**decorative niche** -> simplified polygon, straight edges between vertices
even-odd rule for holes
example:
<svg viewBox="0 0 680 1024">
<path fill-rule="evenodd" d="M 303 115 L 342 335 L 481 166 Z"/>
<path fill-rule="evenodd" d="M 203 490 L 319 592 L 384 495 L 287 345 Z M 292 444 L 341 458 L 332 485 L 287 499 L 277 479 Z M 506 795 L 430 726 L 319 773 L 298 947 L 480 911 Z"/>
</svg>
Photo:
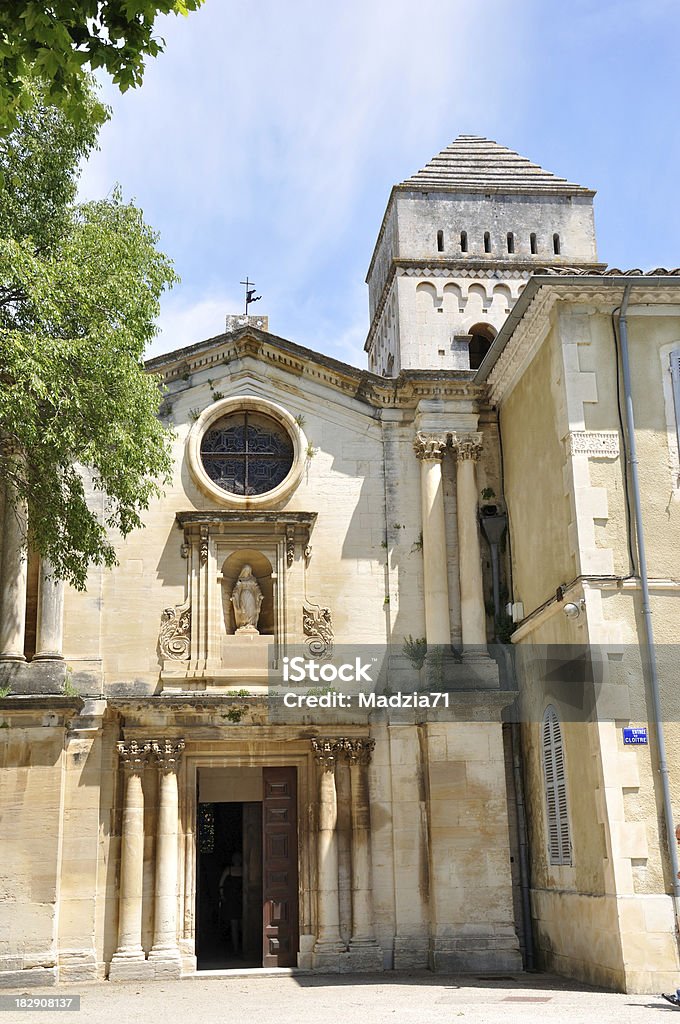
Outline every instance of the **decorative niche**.
<svg viewBox="0 0 680 1024">
<path fill-rule="evenodd" d="M 181 606 L 164 610 L 160 641 L 162 663 L 161 678 L 164 690 L 206 689 L 268 683 L 270 669 L 279 665 L 289 646 L 309 642 L 309 630 L 303 612 L 307 606 L 305 574 L 310 550 L 310 536 L 318 514 L 305 512 L 216 510 L 211 512 L 190 511 L 176 513 L 177 524 L 184 534 L 182 548 L 187 568 L 186 599 Z"/>
</svg>

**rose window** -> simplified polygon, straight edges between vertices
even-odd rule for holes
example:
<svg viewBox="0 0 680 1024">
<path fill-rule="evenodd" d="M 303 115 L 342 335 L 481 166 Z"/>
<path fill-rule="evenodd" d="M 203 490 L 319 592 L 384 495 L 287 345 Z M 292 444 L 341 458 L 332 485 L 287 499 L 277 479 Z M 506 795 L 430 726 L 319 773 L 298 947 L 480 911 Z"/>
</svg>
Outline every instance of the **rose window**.
<svg viewBox="0 0 680 1024">
<path fill-rule="evenodd" d="M 292 467 L 294 459 L 293 441 L 283 426 L 272 418 L 256 412 L 245 411 L 226 415 L 212 424 L 202 438 L 200 450 L 202 464 L 208 476 L 219 488 L 236 495 L 260 495 L 274 489 L 286 478 Z"/>
</svg>

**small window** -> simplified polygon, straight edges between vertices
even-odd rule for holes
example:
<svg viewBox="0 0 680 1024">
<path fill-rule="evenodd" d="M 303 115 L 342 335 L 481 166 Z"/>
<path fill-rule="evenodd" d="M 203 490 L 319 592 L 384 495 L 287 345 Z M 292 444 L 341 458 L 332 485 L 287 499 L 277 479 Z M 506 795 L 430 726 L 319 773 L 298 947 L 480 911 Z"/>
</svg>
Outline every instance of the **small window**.
<svg viewBox="0 0 680 1024">
<path fill-rule="evenodd" d="M 561 249 L 560 237 L 558 233 L 553 234 L 553 249 L 555 255 L 560 255 Z"/>
<path fill-rule="evenodd" d="M 560 723 L 554 706 L 547 706 L 542 723 L 542 745 L 546 802 L 549 860 L 551 865 L 568 865 L 572 864 L 570 831 L 568 815 L 563 745 Z"/>
<path fill-rule="evenodd" d="M 512 232 L 508 232 L 507 237 L 507 250 L 509 254 L 514 254 L 515 250 L 514 234 Z"/>
<path fill-rule="evenodd" d="M 491 253 L 491 245 L 490 234 L 488 231 L 484 233 L 484 253 Z"/>
<path fill-rule="evenodd" d="M 442 230 L 437 231 L 437 248 L 438 252 L 444 252 L 444 234 Z"/>
<path fill-rule="evenodd" d="M 680 347 L 670 353 L 670 365 L 673 393 L 676 431 L 677 435 L 678 445 L 680 448 Z"/>
<path fill-rule="evenodd" d="M 530 235 L 530 251 L 532 255 L 537 254 L 537 241 L 536 234 L 532 232 Z"/>
<path fill-rule="evenodd" d="M 473 326 L 470 330 L 469 355 L 469 368 L 475 370 L 479 368 L 495 337 L 496 332 L 492 326 L 484 323 L 480 323 Z"/>
<path fill-rule="evenodd" d="M 462 231 L 460 235 L 460 246 L 461 252 L 466 253 L 468 252 L 468 237 L 466 231 Z"/>
</svg>

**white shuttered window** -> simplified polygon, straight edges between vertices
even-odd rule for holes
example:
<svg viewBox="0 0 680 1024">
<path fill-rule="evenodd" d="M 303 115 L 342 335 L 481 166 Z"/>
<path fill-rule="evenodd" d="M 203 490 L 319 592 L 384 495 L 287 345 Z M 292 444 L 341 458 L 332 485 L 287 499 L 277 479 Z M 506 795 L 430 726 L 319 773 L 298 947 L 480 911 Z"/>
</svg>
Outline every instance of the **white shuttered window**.
<svg viewBox="0 0 680 1024">
<path fill-rule="evenodd" d="M 571 845 L 567 801 L 563 747 L 560 723 L 554 707 L 550 704 L 544 713 L 542 725 L 542 740 L 549 854 L 550 863 L 556 865 L 571 865 Z"/>
<path fill-rule="evenodd" d="M 675 421 L 678 445 L 680 446 L 680 348 L 670 352 L 670 366 L 673 390 Z"/>
</svg>

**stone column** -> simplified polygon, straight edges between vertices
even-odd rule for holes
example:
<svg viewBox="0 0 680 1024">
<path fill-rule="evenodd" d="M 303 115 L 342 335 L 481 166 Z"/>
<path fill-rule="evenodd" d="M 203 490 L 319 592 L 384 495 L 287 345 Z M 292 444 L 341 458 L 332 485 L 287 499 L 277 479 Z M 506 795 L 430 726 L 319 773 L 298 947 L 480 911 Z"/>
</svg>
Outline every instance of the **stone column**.
<svg viewBox="0 0 680 1024">
<path fill-rule="evenodd" d="M 481 552 L 478 521 L 478 498 L 476 476 L 476 465 L 482 449 L 482 433 L 475 433 L 453 437 L 453 445 L 457 458 L 457 514 L 460 580 L 462 639 L 465 658 L 474 660 L 479 657 L 487 657 L 486 619 L 483 590 Z"/>
<path fill-rule="evenodd" d="M 376 941 L 375 934 L 372 888 L 372 872 L 370 842 L 370 809 L 368 775 L 368 767 L 375 744 L 375 739 L 360 738 L 354 740 L 344 739 L 344 750 L 349 762 L 351 790 L 350 804 L 351 818 L 351 856 L 352 870 L 351 883 L 352 931 L 349 948 L 352 969 L 379 970 L 383 968 L 382 952 Z"/>
<path fill-rule="evenodd" d="M 36 651 L 33 660 L 62 660 L 64 587 L 63 581 L 54 577 L 52 567 L 48 561 L 41 560 L 38 593 Z"/>
<path fill-rule="evenodd" d="M 156 858 L 153 946 L 148 959 L 156 962 L 156 974 L 178 977 L 182 974 L 177 934 L 178 918 L 178 825 L 179 809 L 177 772 L 185 745 L 184 740 L 169 739 L 152 743 L 153 755 L 160 771 Z"/>
<path fill-rule="evenodd" d="M 151 743 L 132 740 L 128 742 L 118 742 L 117 747 L 125 772 L 125 790 L 121 840 L 121 856 L 118 937 L 118 948 L 112 959 L 109 974 L 110 980 L 126 980 L 146 976 L 143 966 L 145 957 L 141 942 L 144 853 L 144 803 L 142 783 L 142 776 L 150 755 Z"/>
<path fill-rule="evenodd" d="M 27 574 L 28 564 L 26 542 L 27 523 L 25 506 L 21 503 L 15 504 L 11 499 L 11 485 L 7 484 L 3 521 L 3 569 L 0 622 L 0 660 L 11 661 L 25 661 L 24 648 L 26 604 Z"/>
<path fill-rule="evenodd" d="M 318 926 L 317 939 L 314 949 L 314 966 L 337 968 L 337 958 L 345 949 L 340 933 L 337 824 L 337 798 L 335 772 L 338 754 L 342 751 L 342 741 L 314 738 L 311 741 L 320 770 L 319 781 L 318 860 L 318 895 L 317 908 Z"/>
<path fill-rule="evenodd" d="M 447 441 L 446 435 L 418 432 L 414 444 L 414 449 L 421 466 L 422 537 L 426 641 L 428 645 L 449 647 L 451 640 L 449 605 L 448 576 L 442 473 L 441 464 Z"/>
</svg>

